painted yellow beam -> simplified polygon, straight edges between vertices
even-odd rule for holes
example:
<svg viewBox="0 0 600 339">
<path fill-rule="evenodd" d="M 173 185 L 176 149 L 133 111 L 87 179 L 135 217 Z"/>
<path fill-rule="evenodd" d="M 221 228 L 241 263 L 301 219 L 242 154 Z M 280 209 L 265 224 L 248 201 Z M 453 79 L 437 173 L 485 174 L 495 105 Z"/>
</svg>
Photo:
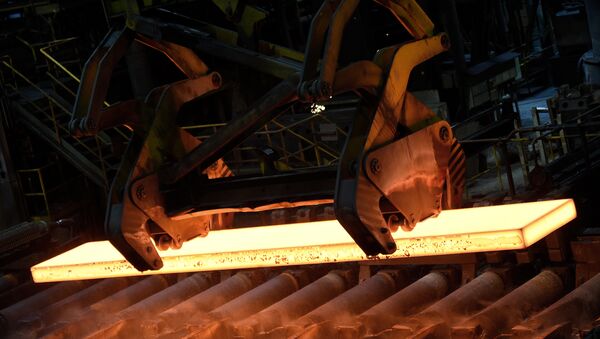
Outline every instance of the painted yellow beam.
<svg viewBox="0 0 600 339">
<path fill-rule="evenodd" d="M 35 282 L 44 282 L 170 273 L 237 269 L 372 260 L 380 260 L 413 256 L 428 256 L 491 251 L 524 249 L 575 218 L 576 214 L 575 205 L 571 199 L 537 202 L 442 211 L 440 215 L 420 222 L 412 232 L 399 231 L 394 234 L 398 249 L 394 254 L 368 258 L 336 220 L 304 223 L 213 231 L 206 238 L 197 238 L 185 243 L 181 249 L 160 252 L 165 266 L 160 270 L 140 272 L 133 268 L 108 241 L 89 242 L 30 268 Z"/>
</svg>

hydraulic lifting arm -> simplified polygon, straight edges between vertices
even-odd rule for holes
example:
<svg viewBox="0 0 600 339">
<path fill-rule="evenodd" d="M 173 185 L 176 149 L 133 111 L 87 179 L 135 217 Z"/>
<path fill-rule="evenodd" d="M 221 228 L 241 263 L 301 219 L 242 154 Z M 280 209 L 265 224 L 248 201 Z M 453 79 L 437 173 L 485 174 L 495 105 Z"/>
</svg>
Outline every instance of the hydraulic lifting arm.
<svg viewBox="0 0 600 339">
<path fill-rule="evenodd" d="M 393 253 L 397 247 L 392 233 L 399 228 L 410 231 L 416 223 L 445 209 L 459 207 L 464 175 L 464 155 L 449 126 L 406 90 L 411 70 L 417 65 L 448 49 L 449 43 L 445 34 L 434 35 L 433 24 L 414 0 L 375 1 L 391 10 L 416 40 L 381 50 L 372 61 L 360 61 L 338 70 L 338 59 L 343 31 L 360 0 L 325 0 L 312 22 L 302 72 L 284 80 L 255 102 L 246 113 L 235 118 L 202 143 L 175 124 L 175 116 L 184 103 L 221 87 L 221 78 L 218 72 L 208 73 L 208 68 L 190 49 L 176 44 L 155 40 L 129 29 L 110 32 L 86 64 L 71 125 L 72 133 L 78 136 L 91 135 L 111 126 L 127 124 L 135 131 L 111 188 L 105 227 L 108 239 L 138 271 L 162 268 L 162 259 L 154 244 L 161 248 L 178 248 L 187 240 L 208 234 L 209 230 L 229 227 L 225 212 L 240 212 L 333 203 L 337 219 L 366 254 Z M 221 158 L 296 101 L 323 102 L 344 91 L 359 91 L 361 98 L 353 124 L 337 168 L 292 172 L 272 177 L 246 178 L 236 179 Z M 144 100 L 131 100 L 102 109 L 112 68 L 134 40 L 161 51 L 187 75 L 188 79 L 152 90 Z M 252 192 L 250 201 L 236 200 L 238 195 L 230 194 L 215 204 L 207 199 L 208 192 L 235 192 L 237 186 Z M 161 31 L 161 24 L 155 23 L 154 30 Z M 261 196 L 257 191 L 265 191 L 268 196 Z M 281 186 L 282 182 L 300 184 Z M 253 190 L 257 187 L 272 189 Z"/>
<path fill-rule="evenodd" d="M 430 216 L 439 214 L 442 208 L 454 208 L 460 206 L 464 173 L 464 155 L 448 124 L 438 119 L 429 109 L 406 91 L 410 73 L 415 66 L 448 49 L 449 41 L 445 34 L 433 35 L 434 25 L 415 1 L 376 1 L 390 10 L 416 40 L 412 42 L 380 51 L 373 62 L 366 61 L 349 66 L 351 77 L 338 76 L 337 63 L 344 27 L 358 5 L 358 0 L 324 1 L 311 26 L 303 76 L 298 93 L 303 100 L 316 101 L 328 100 L 336 91 L 336 87 L 349 87 L 340 83 L 353 82 L 367 74 L 380 74 L 379 81 L 372 82 L 377 105 L 369 104 L 369 99 L 363 99 L 353 125 L 339 165 L 334 204 L 336 217 L 365 253 L 371 255 L 396 252 L 396 245 L 391 233 L 399 227 L 409 231 L 418 222 Z M 317 77 L 316 51 L 324 50 L 320 72 Z M 327 41 L 324 47 L 322 38 L 327 28 L 322 22 L 330 17 L 331 21 L 327 33 Z"/>
</svg>

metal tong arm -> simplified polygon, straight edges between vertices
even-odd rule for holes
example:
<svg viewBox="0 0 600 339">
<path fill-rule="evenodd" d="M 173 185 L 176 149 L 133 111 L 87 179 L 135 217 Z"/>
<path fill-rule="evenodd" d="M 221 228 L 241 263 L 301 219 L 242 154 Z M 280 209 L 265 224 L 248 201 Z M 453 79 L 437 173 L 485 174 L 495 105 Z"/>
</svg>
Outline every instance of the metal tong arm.
<svg viewBox="0 0 600 339">
<path fill-rule="evenodd" d="M 304 68 L 298 91 L 300 99 L 307 101 L 317 101 L 328 100 L 334 93 L 334 85 L 340 49 L 344 30 L 348 21 L 351 17 L 359 4 L 360 0 L 325 0 L 312 21 L 305 56 Z M 376 2 L 389 9 L 400 22 L 415 39 L 421 39 L 433 36 L 434 26 L 429 18 L 415 0 L 375 0 Z M 323 49 L 323 58 L 319 72 L 317 72 L 319 56 Z M 324 37 L 327 30 L 327 38 L 324 42 Z"/>
<path fill-rule="evenodd" d="M 193 79 L 207 74 L 208 68 L 191 49 L 170 42 L 153 40 L 126 27 L 121 30 L 110 30 L 97 48 L 86 62 L 79 86 L 69 127 L 71 134 L 78 137 L 95 135 L 102 130 L 124 124 L 133 125 L 139 123 L 140 118 L 139 114 L 141 110 L 138 100 L 129 100 L 120 102 L 103 109 L 103 104 L 107 94 L 111 77 L 115 66 L 123 57 L 133 42 L 137 41 L 162 53 L 189 78 Z"/>
</svg>

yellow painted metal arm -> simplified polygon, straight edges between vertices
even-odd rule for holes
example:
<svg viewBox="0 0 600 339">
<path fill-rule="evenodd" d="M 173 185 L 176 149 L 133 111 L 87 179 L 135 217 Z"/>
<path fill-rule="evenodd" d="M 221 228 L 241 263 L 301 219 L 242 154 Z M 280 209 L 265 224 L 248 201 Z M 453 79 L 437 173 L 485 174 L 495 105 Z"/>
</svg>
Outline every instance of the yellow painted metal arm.
<svg viewBox="0 0 600 339">
<path fill-rule="evenodd" d="M 415 0 L 373 0 L 376 2 L 389 9 L 415 39 L 420 39 L 432 36 L 434 33 L 434 24 Z"/>
</svg>

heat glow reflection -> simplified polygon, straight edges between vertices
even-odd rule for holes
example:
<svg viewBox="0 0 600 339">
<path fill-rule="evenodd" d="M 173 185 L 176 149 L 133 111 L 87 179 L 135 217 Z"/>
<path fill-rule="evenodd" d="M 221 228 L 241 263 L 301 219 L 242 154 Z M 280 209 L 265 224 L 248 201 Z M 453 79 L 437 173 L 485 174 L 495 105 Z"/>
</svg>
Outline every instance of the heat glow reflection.
<svg viewBox="0 0 600 339">
<path fill-rule="evenodd" d="M 422 221 L 410 232 L 399 231 L 394 234 L 398 249 L 394 254 L 368 258 L 336 220 L 212 231 L 206 238 L 197 238 L 185 243 L 181 249 L 160 251 L 165 266 L 157 271 L 140 272 L 133 268 L 108 241 L 89 242 L 32 267 L 31 272 L 35 282 L 44 282 L 172 273 L 312 264 L 441 255 L 490 251 L 524 249 L 575 218 L 576 214 L 575 205 L 571 199 L 536 202 L 443 211 L 439 216 Z"/>
</svg>

